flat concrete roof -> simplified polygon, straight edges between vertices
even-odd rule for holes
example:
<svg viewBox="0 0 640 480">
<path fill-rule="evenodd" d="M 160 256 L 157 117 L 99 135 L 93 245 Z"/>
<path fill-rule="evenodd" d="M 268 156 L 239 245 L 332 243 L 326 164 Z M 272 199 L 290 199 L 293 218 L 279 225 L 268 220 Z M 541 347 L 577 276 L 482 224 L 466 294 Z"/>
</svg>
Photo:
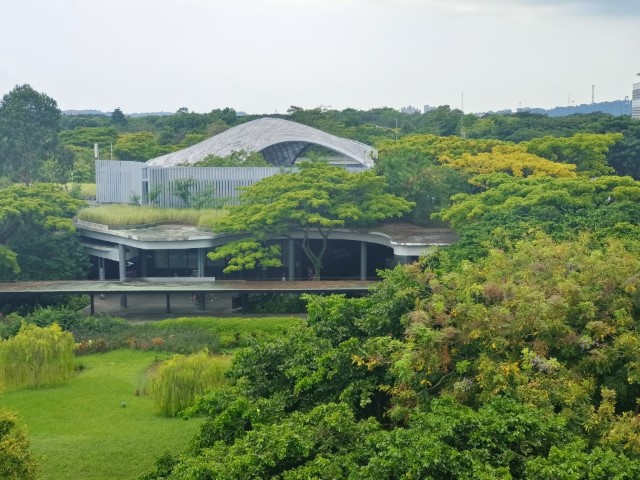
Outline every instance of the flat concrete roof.
<svg viewBox="0 0 640 480">
<path fill-rule="evenodd" d="M 160 225 L 126 228 L 111 228 L 105 225 L 76 220 L 76 226 L 84 236 L 105 240 L 110 239 L 114 241 L 121 239 L 120 243 L 140 248 L 175 249 L 219 246 L 241 237 L 241 235 L 209 232 L 190 225 Z M 449 245 L 458 240 L 458 236 L 452 229 L 439 227 L 425 227 L 407 223 L 388 223 L 365 229 L 353 229 L 339 228 L 332 231 L 330 239 L 339 240 L 359 240 L 386 245 L 392 247 L 409 247 L 413 249 Z M 405 254 L 398 250 L 397 254 Z"/>
</svg>

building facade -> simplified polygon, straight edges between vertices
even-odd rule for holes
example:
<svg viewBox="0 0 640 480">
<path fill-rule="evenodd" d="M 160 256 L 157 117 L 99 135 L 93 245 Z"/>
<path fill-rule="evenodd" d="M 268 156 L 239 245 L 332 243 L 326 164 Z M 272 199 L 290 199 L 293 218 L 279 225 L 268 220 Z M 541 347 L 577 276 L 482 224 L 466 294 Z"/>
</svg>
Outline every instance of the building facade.
<svg viewBox="0 0 640 480">
<path fill-rule="evenodd" d="M 640 121 L 640 82 L 633 85 L 632 106 L 632 118 Z"/>
</svg>

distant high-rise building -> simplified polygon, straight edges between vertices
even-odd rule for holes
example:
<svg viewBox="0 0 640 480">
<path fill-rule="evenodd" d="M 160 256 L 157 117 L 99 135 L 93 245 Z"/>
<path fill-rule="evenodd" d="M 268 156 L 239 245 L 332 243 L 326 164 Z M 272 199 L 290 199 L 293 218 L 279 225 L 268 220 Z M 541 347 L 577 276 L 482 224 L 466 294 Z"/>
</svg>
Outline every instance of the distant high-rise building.
<svg viewBox="0 0 640 480">
<path fill-rule="evenodd" d="M 420 113 L 420 110 L 417 108 L 410 105 L 409 106 L 403 107 L 400 108 L 401 113 L 408 114 L 413 114 Z"/>
<path fill-rule="evenodd" d="M 423 112 L 423 113 L 427 113 L 431 111 L 436 109 L 436 107 L 428 105 L 424 105 Z"/>
<path fill-rule="evenodd" d="M 640 120 L 640 82 L 633 85 L 632 106 L 632 113 L 631 115 L 633 119 Z"/>
</svg>

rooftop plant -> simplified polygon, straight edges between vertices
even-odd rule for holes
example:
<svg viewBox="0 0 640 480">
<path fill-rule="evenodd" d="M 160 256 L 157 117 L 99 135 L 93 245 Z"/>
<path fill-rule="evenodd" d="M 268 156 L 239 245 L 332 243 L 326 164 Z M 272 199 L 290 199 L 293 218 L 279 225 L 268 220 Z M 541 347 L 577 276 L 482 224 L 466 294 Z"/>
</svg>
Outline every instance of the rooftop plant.
<svg viewBox="0 0 640 480">
<path fill-rule="evenodd" d="M 81 220 L 112 226 L 130 226 L 169 223 L 175 223 L 206 227 L 212 224 L 217 218 L 226 215 L 226 210 L 164 208 L 149 206 L 140 206 L 124 204 L 112 204 L 84 209 L 78 213 L 77 218 Z"/>
</svg>

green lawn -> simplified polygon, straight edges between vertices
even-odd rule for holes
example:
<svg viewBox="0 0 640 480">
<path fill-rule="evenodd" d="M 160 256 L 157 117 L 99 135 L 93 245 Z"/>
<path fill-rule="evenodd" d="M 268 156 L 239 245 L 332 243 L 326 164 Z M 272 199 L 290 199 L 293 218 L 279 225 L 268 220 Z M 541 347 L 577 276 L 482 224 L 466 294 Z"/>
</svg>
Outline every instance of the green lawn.
<svg viewBox="0 0 640 480">
<path fill-rule="evenodd" d="M 151 469 L 156 458 L 166 451 L 180 452 L 185 449 L 201 423 L 199 419 L 184 420 L 159 418 L 153 415 L 153 405 L 151 399 L 135 394 L 144 387 L 146 370 L 157 359 L 167 358 L 172 354 L 134 350 L 118 350 L 107 353 L 82 356 L 77 359 L 85 368 L 67 386 L 37 390 L 27 390 L 5 393 L 0 396 L 0 407 L 6 407 L 17 412 L 28 429 L 33 451 L 39 466 L 39 478 L 46 480 L 69 479 L 97 480 L 114 479 L 134 479 Z"/>
</svg>

